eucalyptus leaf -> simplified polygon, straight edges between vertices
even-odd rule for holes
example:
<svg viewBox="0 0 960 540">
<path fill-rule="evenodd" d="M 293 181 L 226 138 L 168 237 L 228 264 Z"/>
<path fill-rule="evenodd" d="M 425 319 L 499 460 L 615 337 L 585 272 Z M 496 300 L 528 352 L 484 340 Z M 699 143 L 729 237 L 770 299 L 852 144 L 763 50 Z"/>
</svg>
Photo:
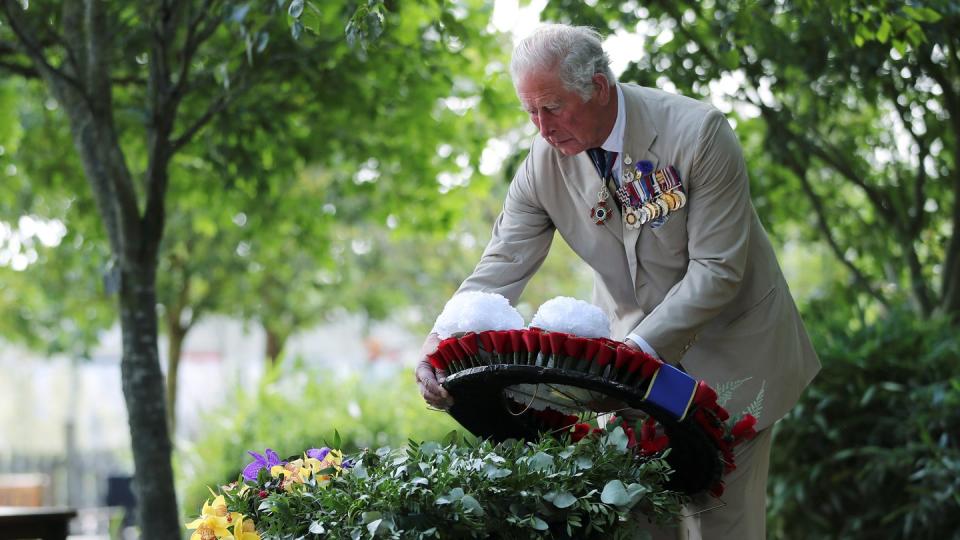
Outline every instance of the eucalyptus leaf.
<svg viewBox="0 0 960 540">
<path fill-rule="evenodd" d="M 601 494 L 601 501 L 604 503 L 617 506 L 622 506 L 628 504 L 630 500 L 630 498 L 622 481 L 614 479 L 610 481 L 605 485 Z"/>
<path fill-rule="evenodd" d="M 557 493 L 552 491 L 552 496 L 548 497 L 550 495 L 543 497 L 558 508 L 562 509 L 567 508 L 576 503 L 577 498 L 567 491 Z"/>
<path fill-rule="evenodd" d="M 538 517 L 534 516 L 531 520 L 531 525 L 535 530 L 544 531 L 549 530 L 549 525 L 543 520 Z"/>
<path fill-rule="evenodd" d="M 545 471 L 551 469 L 554 464 L 554 457 L 543 452 L 538 452 L 532 456 L 529 461 L 529 466 L 532 471 Z"/>
<path fill-rule="evenodd" d="M 621 452 L 625 452 L 627 448 L 629 440 L 623 428 L 618 426 L 605 437 L 606 444 L 615 448 Z"/>
<path fill-rule="evenodd" d="M 470 495 L 464 495 L 460 500 L 460 502 L 466 511 L 475 515 L 482 516 L 484 515 L 484 511 L 481 505 L 475 498 Z"/>
</svg>

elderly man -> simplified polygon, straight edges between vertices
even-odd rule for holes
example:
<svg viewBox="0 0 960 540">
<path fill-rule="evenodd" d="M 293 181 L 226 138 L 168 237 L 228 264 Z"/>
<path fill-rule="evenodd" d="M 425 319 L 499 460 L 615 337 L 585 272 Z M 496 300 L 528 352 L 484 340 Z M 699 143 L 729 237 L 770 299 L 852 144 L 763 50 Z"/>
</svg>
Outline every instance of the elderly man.
<svg viewBox="0 0 960 540">
<path fill-rule="evenodd" d="M 722 508 L 714 501 L 703 501 L 701 524 L 703 538 L 760 539 L 765 537 L 765 496 L 772 427 L 793 405 L 820 367 L 772 248 L 750 200 L 748 176 L 738 140 L 721 113 L 705 103 L 647 88 L 616 82 L 597 33 L 587 28 L 548 24 L 523 41 L 515 49 L 510 69 L 519 99 L 539 131 L 527 157 L 514 178 L 490 242 L 474 272 L 459 289 L 498 292 L 514 302 L 546 256 L 555 230 L 595 272 L 594 302 L 611 315 L 613 336 L 681 368 L 712 385 L 737 389 L 725 406 L 735 415 L 752 403 L 763 405 L 757 423 L 758 435 L 738 450 L 737 469 L 727 477 Z M 415 372 L 425 401 L 440 408 L 451 405 L 450 397 L 438 383 L 441 378 L 424 359 Z M 424 343 L 424 354 L 434 351 L 438 341 L 433 334 Z"/>
</svg>

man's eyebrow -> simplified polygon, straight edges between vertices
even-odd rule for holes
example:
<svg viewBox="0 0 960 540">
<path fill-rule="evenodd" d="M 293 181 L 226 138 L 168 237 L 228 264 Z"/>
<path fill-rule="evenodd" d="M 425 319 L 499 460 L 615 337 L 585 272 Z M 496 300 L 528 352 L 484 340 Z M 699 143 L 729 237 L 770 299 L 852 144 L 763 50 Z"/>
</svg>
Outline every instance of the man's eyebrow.
<svg viewBox="0 0 960 540">
<path fill-rule="evenodd" d="M 533 112 L 538 109 L 551 109 L 560 107 L 560 101 L 548 101 L 538 105 L 529 103 L 521 103 L 520 108 L 526 112 Z"/>
</svg>

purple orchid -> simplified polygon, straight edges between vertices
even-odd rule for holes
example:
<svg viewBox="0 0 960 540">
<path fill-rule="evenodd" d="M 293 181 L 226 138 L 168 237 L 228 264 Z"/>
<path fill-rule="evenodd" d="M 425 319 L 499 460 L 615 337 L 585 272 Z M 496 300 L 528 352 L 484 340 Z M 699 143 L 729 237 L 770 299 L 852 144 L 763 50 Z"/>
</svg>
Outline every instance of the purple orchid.
<svg viewBox="0 0 960 540">
<path fill-rule="evenodd" d="M 323 447 L 319 449 L 314 448 L 306 451 L 306 455 L 310 458 L 313 458 L 321 461 L 330 453 L 330 448 L 326 447 Z"/>
<path fill-rule="evenodd" d="M 257 453 L 252 451 L 247 451 L 255 460 L 246 466 L 243 471 L 243 477 L 249 481 L 256 481 L 259 471 L 264 468 L 269 469 L 276 465 L 283 465 L 287 462 L 281 461 L 277 453 L 271 449 L 267 448 L 265 452 L 266 456 Z"/>
</svg>

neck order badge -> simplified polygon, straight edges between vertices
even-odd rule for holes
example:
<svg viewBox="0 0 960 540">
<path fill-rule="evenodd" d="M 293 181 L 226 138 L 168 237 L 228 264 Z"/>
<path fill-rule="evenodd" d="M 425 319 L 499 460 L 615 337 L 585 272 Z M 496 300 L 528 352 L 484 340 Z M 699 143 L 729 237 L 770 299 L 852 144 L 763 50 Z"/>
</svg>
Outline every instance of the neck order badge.
<svg viewBox="0 0 960 540">
<path fill-rule="evenodd" d="M 601 179 L 601 188 L 598 194 L 598 201 L 591 209 L 590 218 L 595 224 L 600 225 L 604 224 L 609 215 L 609 209 L 606 202 L 610 195 L 606 185 L 608 180 L 612 179 L 612 172 L 614 164 L 617 158 L 617 153 L 612 153 L 600 148 L 594 148 L 587 151 Z"/>
</svg>

